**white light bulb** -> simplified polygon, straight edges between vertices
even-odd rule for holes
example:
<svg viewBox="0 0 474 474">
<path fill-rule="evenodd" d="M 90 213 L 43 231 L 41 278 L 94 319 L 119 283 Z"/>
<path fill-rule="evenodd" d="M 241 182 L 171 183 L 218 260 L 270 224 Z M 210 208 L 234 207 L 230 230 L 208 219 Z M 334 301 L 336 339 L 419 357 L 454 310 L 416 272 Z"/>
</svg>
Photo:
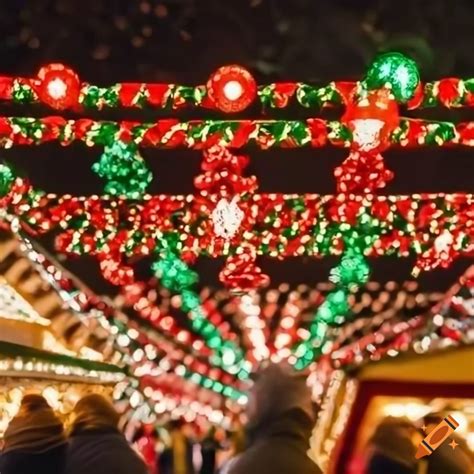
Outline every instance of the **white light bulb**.
<svg viewBox="0 0 474 474">
<path fill-rule="evenodd" d="M 243 92 L 243 88 L 241 84 L 237 81 L 233 80 L 226 83 L 223 88 L 223 91 L 226 98 L 231 101 L 234 101 L 238 99 L 242 96 Z"/>
<path fill-rule="evenodd" d="M 66 84 L 62 79 L 58 78 L 56 78 L 48 83 L 47 88 L 48 94 L 54 99 L 58 99 L 62 98 L 66 96 L 67 89 L 67 85 Z"/>
</svg>

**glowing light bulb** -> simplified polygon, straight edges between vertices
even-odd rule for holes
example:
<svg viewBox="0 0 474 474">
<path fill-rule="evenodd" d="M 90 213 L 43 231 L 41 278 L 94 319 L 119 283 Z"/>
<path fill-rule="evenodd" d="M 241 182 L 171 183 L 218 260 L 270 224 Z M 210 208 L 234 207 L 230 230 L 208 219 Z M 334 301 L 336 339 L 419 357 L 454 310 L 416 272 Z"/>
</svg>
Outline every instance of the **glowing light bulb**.
<svg viewBox="0 0 474 474">
<path fill-rule="evenodd" d="M 243 92 L 243 88 L 239 81 L 232 80 L 230 81 L 229 81 L 224 85 L 223 90 L 225 96 L 228 100 L 233 101 L 237 100 L 242 96 Z"/>
<path fill-rule="evenodd" d="M 235 363 L 236 359 L 236 356 L 233 350 L 228 348 L 225 348 L 222 353 L 222 361 L 223 365 L 228 366 L 230 366 Z"/>
<path fill-rule="evenodd" d="M 54 99 L 60 99 L 66 96 L 67 89 L 67 85 L 63 80 L 59 78 L 55 78 L 48 83 L 47 88 L 48 94 Z"/>
</svg>

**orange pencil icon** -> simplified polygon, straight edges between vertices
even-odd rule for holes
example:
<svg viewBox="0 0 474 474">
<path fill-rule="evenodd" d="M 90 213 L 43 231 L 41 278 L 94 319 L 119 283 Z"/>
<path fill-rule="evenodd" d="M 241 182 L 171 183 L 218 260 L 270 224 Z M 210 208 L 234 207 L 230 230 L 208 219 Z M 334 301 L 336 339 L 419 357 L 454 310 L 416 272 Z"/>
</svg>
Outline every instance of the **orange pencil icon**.
<svg viewBox="0 0 474 474">
<path fill-rule="evenodd" d="M 415 457 L 418 459 L 432 454 L 446 439 L 450 435 L 456 430 L 459 424 L 452 416 L 448 415 L 426 436 L 420 444 L 416 453 Z"/>
</svg>

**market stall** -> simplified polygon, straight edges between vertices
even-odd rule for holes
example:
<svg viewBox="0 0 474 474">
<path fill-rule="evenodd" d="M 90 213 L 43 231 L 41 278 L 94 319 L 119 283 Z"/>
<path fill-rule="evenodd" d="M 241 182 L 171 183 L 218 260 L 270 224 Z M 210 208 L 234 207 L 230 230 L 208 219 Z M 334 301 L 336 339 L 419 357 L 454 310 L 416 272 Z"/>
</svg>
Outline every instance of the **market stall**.
<svg viewBox="0 0 474 474">
<path fill-rule="evenodd" d="M 371 334 L 335 349 L 319 362 L 321 381 L 325 379 L 327 383 L 322 403 L 322 412 L 312 437 L 312 455 L 332 473 L 356 473 L 363 472 L 366 448 L 374 429 L 383 418 L 388 416 L 405 417 L 414 422 L 420 422 L 425 415 L 436 412 L 450 414 L 460 421 L 459 433 L 467 438 L 469 444 L 473 449 L 474 409 L 474 288 L 473 282 L 474 268 L 470 268 L 456 285 L 428 313 L 403 321 L 392 321 L 382 325 Z"/>
</svg>

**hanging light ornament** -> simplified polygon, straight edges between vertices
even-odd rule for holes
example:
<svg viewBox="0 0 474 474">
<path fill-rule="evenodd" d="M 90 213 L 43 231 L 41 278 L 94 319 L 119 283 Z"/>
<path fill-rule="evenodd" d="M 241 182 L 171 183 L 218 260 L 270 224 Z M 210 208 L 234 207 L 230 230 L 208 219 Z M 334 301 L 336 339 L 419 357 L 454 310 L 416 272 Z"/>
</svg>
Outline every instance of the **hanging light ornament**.
<svg viewBox="0 0 474 474">
<path fill-rule="evenodd" d="M 93 164 L 92 170 L 101 177 L 106 179 L 105 192 L 114 196 L 125 196 L 131 199 L 138 199 L 145 193 L 148 186 L 152 179 L 152 174 L 143 158 L 140 154 L 137 145 L 133 142 L 126 143 L 121 141 L 116 141 L 111 144 L 105 146 L 104 151 L 98 162 Z"/>
<path fill-rule="evenodd" d="M 398 106 L 396 102 L 388 89 L 382 89 L 375 91 L 362 91 L 361 97 L 354 97 L 353 101 L 348 104 L 345 114 L 342 118 L 342 122 L 348 126 L 352 133 L 353 137 L 353 148 L 362 151 L 376 150 L 380 151 L 388 147 L 390 136 L 393 131 L 399 124 L 399 117 Z"/>
<path fill-rule="evenodd" d="M 248 156 L 232 154 L 227 148 L 216 145 L 205 150 L 201 167 L 203 172 L 195 178 L 194 183 L 203 195 L 213 203 L 217 202 L 211 214 L 215 236 L 229 240 L 233 238 L 238 231 L 245 216 L 238 204 L 240 197 L 253 192 L 257 189 L 257 180 L 255 176 L 245 177 L 243 173 L 249 162 Z"/>
<path fill-rule="evenodd" d="M 236 65 L 231 65 L 222 67 L 212 74 L 207 83 L 207 92 L 212 105 L 223 112 L 232 113 L 243 111 L 253 102 L 257 94 L 257 85 L 252 75 L 243 67 Z"/>
<path fill-rule="evenodd" d="M 38 73 L 38 77 L 39 81 L 36 87 L 36 91 L 40 100 L 47 105 L 58 110 L 63 110 L 74 106 L 78 104 L 81 87 L 81 84 L 78 75 L 71 69 L 61 64 L 55 63 L 42 67 Z"/>
<path fill-rule="evenodd" d="M 414 61 L 400 53 L 395 52 L 391 52 L 380 55 L 372 64 L 368 70 L 365 78 L 363 84 L 368 90 L 372 90 L 385 88 L 390 90 L 397 101 L 403 103 L 409 101 L 413 96 L 420 82 L 419 72 L 416 64 Z"/>
<path fill-rule="evenodd" d="M 236 255 L 231 256 L 227 259 L 225 267 L 219 274 L 219 279 L 224 285 L 230 289 L 233 294 L 240 295 L 265 286 L 269 284 L 269 276 L 263 273 L 261 269 L 256 264 L 256 251 L 251 247 L 246 245 L 241 247 Z"/>
</svg>

